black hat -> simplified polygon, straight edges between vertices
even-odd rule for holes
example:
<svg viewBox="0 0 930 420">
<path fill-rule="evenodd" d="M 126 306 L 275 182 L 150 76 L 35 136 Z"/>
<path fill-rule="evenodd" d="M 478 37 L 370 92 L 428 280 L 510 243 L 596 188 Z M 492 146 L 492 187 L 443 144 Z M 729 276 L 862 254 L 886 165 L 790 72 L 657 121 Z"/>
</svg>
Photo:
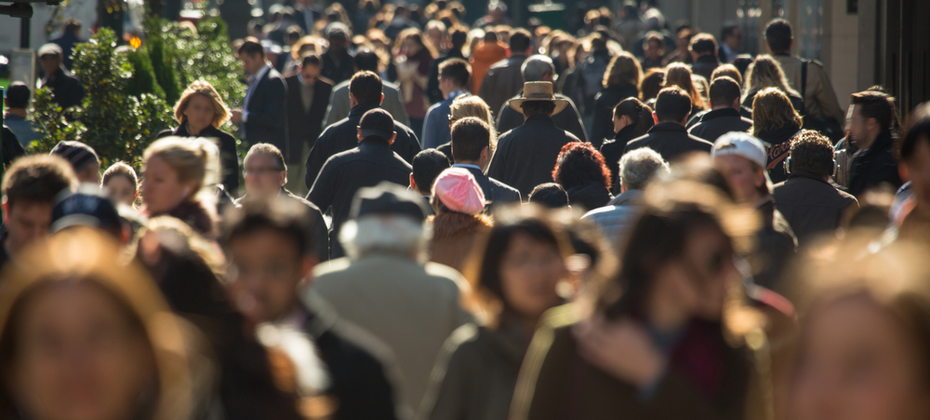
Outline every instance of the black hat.
<svg viewBox="0 0 930 420">
<path fill-rule="evenodd" d="M 69 161 L 76 173 L 86 165 L 92 162 L 99 163 L 99 159 L 94 149 L 84 143 L 77 141 L 61 141 L 53 148 L 50 154 L 59 156 Z"/>
<path fill-rule="evenodd" d="M 99 188 L 88 186 L 81 187 L 76 193 L 67 193 L 59 198 L 53 208 L 51 230 L 54 233 L 73 226 L 86 226 L 119 233 L 123 226 L 119 213 L 115 205 L 105 196 L 100 193 Z"/>
<path fill-rule="evenodd" d="M 350 217 L 354 220 L 367 215 L 384 215 L 388 214 L 408 216 L 419 222 L 425 221 L 428 211 L 422 197 L 394 183 L 384 181 L 373 187 L 367 187 L 359 189 L 353 201 Z"/>
<path fill-rule="evenodd" d="M 362 138 L 366 138 L 370 136 L 377 136 L 389 141 L 395 132 L 394 120 L 390 113 L 382 109 L 372 109 L 364 114 L 361 119 L 358 127 L 361 131 Z"/>
</svg>

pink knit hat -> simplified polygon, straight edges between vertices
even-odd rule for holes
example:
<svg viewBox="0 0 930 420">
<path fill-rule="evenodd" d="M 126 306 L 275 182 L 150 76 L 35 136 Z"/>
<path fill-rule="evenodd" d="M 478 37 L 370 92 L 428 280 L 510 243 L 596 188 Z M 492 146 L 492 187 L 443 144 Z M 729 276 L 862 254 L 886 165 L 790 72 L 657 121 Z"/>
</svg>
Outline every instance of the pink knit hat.
<svg viewBox="0 0 930 420">
<path fill-rule="evenodd" d="M 454 167 L 445 170 L 438 176 L 434 184 L 433 193 L 442 203 L 452 211 L 460 213 L 471 214 L 476 214 L 483 210 L 485 206 L 485 197 L 474 176 L 465 168 Z"/>
</svg>

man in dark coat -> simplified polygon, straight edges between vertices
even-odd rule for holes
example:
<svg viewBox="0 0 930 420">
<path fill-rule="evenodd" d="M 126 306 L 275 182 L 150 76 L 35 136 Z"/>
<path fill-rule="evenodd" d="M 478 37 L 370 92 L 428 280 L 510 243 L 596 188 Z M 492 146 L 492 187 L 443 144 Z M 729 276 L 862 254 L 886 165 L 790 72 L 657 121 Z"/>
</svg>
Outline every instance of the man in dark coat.
<svg viewBox="0 0 930 420">
<path fill-rule="evenodd" d="M 322 55 L 323 63 L 322 75 L 336 84 L 351 78 L 355 71 L 354 66 L 353 58 L 348 51 L 348 41 L 351 37 L 349 29 L 343 24 L 339 22 L 335 22 L 328 25 L 325 31 L 329 44 L 329 49 Z"/>
<path fill-rule="evenodd" d="M 527 30 L 520 28 L 511 32 L 509 42 L 511 53 L 510 57 L 495 64 L 490 67 L 484 77 L 478 94 L 488 105 L 491 110 L 498 110 L 511 98 L 518 93 L 523 83 L 521 68 L 529 53 L 532 38 Z"/>
<path fill-rule="evenodd" d="M 332 399 L 333 417 L 341 419 L 378 419 L 391 420 L 405 417 L 406 408 L 399 402 L 395 382 L 397 369 L 390 351 L 376 338 L 345 321 L 339 320 L 334 311 L 318 299 L 301 300 L 298 292 L 304 284 L 311 284 L 313 269 L 317 263 L 314 242 L 324 239 L 308 234 L 312 220 L 305 207 L 294 201 L 249 201 L 240 209 L 234 210 L 227 219 L 225 246 L 231 267 L 231 291 L 234 302 L 254 302 L 239 308 L 246 319 L 246 325 L 253 328 L 260 324 L 273 322 L 284 335 L 288 329 L 304 332 L 312 345 L 319 360 L 296 364 L 300 377 L 313 377 L 314 372 L 307 369 L 325 369 L 330 383 L 315 384 L 326 398 Z M 313 389 L 302 389 L 303 381 L 298 381 L 299 394 Z M 307 354 L 295 354 L 296 360 L 306 360 Z M 296 348 L 291 346 L 280 346 L 286 353 Z M 275 267 L 270 277 L 266 267 Z"/>
<path fill-rule="evenodd" d="M 805 130 L 792 141 L 785 170 L 789 173 L 787 180 L 775 185 L 773 193 L 776 207 L 790 224 L 801 247 L 819 235 L 832 233 L 839 226 L 841 218 L 847 209 L 853 206 L 858 207 L 858 203 L 854 197 L 840 190 L 830 182 L 835 164 L 832 145 L 828 139 L 815 131 Z"/>
<path fill-rule="evenodd" d="M 289 175 L 291 186 L 297 186 L 304 177 L 306 168 L 303 164 L 322 130 L 323 119 L 333 87 L 332 82 L 320 76 L 322 64 L 321 58 L 315 54 L 309 54 L 302 58 L 297 74 L 286 79 L 288 92 L 287 101 L 288 123 L 288 146 L 287 163 L 291 165 L 293 172 Z"/>
<path fill-rule="evenodd" d="M 359 145 L 357 138 L 357 130 L 362 116 L 370 110 L 378 108 L 383 100 L 381 78 L 376 74 L 369 71 L 362 71 L 353 76 L 350 85 L 350 100 L 352 107 L 348 117 L 326 128 L 317 140 L 306 161 L 306 172 L 305 181 L 308 188 L 312 187 L 324 164 L 332 156 L 344 151 L 352 149 Z M 417 137 L 409 127 L 394 121 L 394 128 L 396 138 L 389 147 L 404 160 L 409 163 L 418 152 L 422 149 Z"/>
<path fill-rule="evenodd" d="M 714 80 L 710 87 L 710 99 L 712 110 L 702 115 L 697 124 L 690 128 L 688 133 L 712 143 L 723 134 L 733 131 L 746 132 L 752 127 L 752 121 L 740 115 L 740 98 L 741 92 L 739 84 L 730 77 L 722 76 Z"/>
<path fill-rule="evenodd" d="M 240 133 L 244 134 L 245 140 L 251 144 L 264 143 L 271 143 L 287 154 L 287 114 L 284 109 L 287 97 L 287 88 L 284 78 L 270 65 L 265 60 L 264 49 L 260 43 L 253 39 L 249 39 L 238 49 L 238 57 L 247 73 L 252 76 L 244 101 L 242 109 L 235 109 L 231 111 L 231 121 L 240 126 Z"/>
<path fill-rule="evenodd" d="M 485 169 L 491 160 L 490 139 L 490 127 L 482 120 L 472 117 L 466 117 L 454 123 L 452 129 L 452 153 L 456 162 L 452 167 L 462 167 L 468 169 L 475 178 L 485 197 L 489 213 L 498 204 L 518 203 L 522 201 L 520 192 L 514 188 L 484 174 Z"/>
<path fill-rule="evenodd" d="M 871 188 L 883 184 L 888 184 L 896 189 L 902 185 L 896 160 L 892 152 L 893 141 L 891 129 L 894 118 L 894 107 L 891 99 L 887 94 L 873 91 L 864 91 L 851 95 L 854 108 L 849 131 L 851 141 L 861 151 L 855 158 L 852 164 L 848 188 L 848 192 L 857 197 Z"/>
<path fill-rule="evenodd" d="M 523 83 L 530 82 L 548 82 L 553 83 L 557 76 L 552 59 L 544 55 L 533 55 L 526 59 L 521 69 L 523 79 Z M 568 101 L 568 105 L 561 111 L 553 115 L 552 119 L 556 126 L 571 133 L 582 141 L 587 142 L 587 135 L 583 126 L 579 112 L 575 104 L 567 96 L 556 93 L 555 98 Z M 503 133 L 523 125 L 524 117 L 520 112 L 512 108 L 505 102 L 497 114 L 497 133 Z M 522 89 L 517 93 L 512 99 L 519 99 L 522 94 Z"/>
<path fill-rule="evenodd" d="M 63 55 L 61 47 L 56 44 L 50 43 L 42 46 L 38 51 L 38 55 L 41 66 L 45 74 L 45 78 L 41 81 L 40 88 L 49 88 L 52 92 L 56 103 L 63 109 L 75 106 L 80 106 L 85 94 L 84 87 L 77 78 L 62 65 Z"/>
<path fill-rule="evenodd" d="M 567 143 L 580 141 L 577 137 L 566 131 L 556 127 L 552 119 L 553 115 L 568 105 L 567 101 L 556 98 L 553 94 L 553 84 L 548 82 L 529 82 L 524 84 L 523 97 L 509 101 L 510 106 L 521 111 L 527 120 L 522 126 L 503 134 L 499 140 L 497 149 L 488 169 L 488 175 L 516 188 L 523 196 L 527 196 L 537 185 L 552 181 L 552 172 L 561 148 Z"/>
<path fill-rule="evenodd" d="M 711 81 L 711 76 L 714 70 L 720 65 L 717 55 L 718 54 L 717 43 L 712 35 L 704 33 L 693 36 L 688 47 L 690 51 L 694 62 L 691 67 L 692 73 L 703 76 L 707 81 Z"/>
<path fill-rule="evenodd" d="M 406 187 L 409 181 L 409 175 L 412 171 L 412 166 L 391 149 L 391 145 L 398 139 L 397 127 L 390 114 L 381 109 L 371 109 L 362 116 L 357 126 L 358 147 L 332 156 L 324 164 L 315 182 L 310 189 L 307 199 L 324 211 L 332 209 L 332 229 L 330 237 L 331 258 L 343 257 L 345 253 L 338 239 L 341 227 L 348 219 L 353 198 L 360 188 L 374 186 L 383 181 L 391 182 Z"/>
<path fill-rule="evenodd" d="M 710 152 L 713 145 L 707 141 L 689 134 L 684 127 L 691 110 L 691 100 L 689 95 L 678 87 L 670 87 L 661 90 L 656 100 L 655 111 L 658 122 L 644 135 L 629 142 L 624 150 L 624 154 L 630 151 L 643 147 L 648 147 L 658 152 L 666 162 L 671 162 L 679 155 L 690 152 Z"/>
<path fill-rule="evenodd" d="M 80 35 L 82 24 L 80 20 L 73 18 L 66 19 L 63 32 L 61 36 L 50 41 L 60 46 L 63 53 L 63 64 L 68 70 L 72 70 L 72 55 L 74 50 L 75 44 L 85 42 L 80 37 Z"/>
<path fill-rule="evenodd" d="M 444 95 L 440 88 L 440 79 L 439 81 L 440 72 L 439 65 L 448 59 L 457 58 L 468 61 L 462 52 L 463 47 L 467 41 L 467 32 L 461 29 L 455 29 L 451 31 L 451 37 L 452 48 L 447 52 L 443 53 L 435 60 L 430 71 L 426 92 L 427 96 L 431 103 L 437 103 L 443 101 L 446 95 Z"/>
</svg>

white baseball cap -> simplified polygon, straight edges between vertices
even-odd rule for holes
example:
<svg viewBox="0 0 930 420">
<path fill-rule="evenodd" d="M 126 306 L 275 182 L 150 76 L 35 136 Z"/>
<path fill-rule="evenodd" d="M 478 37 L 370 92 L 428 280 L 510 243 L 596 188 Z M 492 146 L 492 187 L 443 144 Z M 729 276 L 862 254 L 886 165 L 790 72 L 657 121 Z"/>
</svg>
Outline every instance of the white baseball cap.
<svg viewBox="0 0 930 420">
<path fill-rule="evenodd" d="M 764 168 L 767 166 L 767 153 L 765 147 L 759 139 L 747 133 L 739 132 L 730 132 L 721 136 L 714 142 L 714 146 L 712 150 L 712 156 L 737 155 L 753 162 Z"/>
</svg>

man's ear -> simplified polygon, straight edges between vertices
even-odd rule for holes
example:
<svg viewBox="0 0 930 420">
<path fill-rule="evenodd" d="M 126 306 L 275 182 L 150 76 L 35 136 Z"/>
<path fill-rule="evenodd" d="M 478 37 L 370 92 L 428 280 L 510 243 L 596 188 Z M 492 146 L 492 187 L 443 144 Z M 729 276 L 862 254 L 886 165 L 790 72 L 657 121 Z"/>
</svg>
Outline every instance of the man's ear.
<svg viewBox="0 0 930 420">
<path fill-rule="evenodd" d="M 0 202 L 0 210 L 2 210 L 2 216 L 4 223 L 8 223 L 10 218 L 9 217 L 9 204 L 7 199 L 8 198 L 4 196 L 2 200 L 2 202 Z"/>
<path fill-rule="evenodd" d="M 738 110 L 742 109 L 741 108 L 741 104 L 740 99 L 738 96 L 737 99 L 736 97 L 731 105 L 731 108 Z"/>
<path fill-rule="evenodd" d="M 310 254 L 303 257 L 301 264 L 301 279 L 302 277 L 301 285 L 304 287 L 311 287 L 315 280 L 315 278 L 313 275 L 313 271 L 315 267 L 318 263 L 318 258 L 314 255 Z"/>
<path fill-rule="evenodd" d="M 361 129 L 359 127 L 357 130 L 357 137 L 359 141 L 363 140 L 365 138 L 362 135 Z"/>
<path fill-rule="evenodd" d="M 381 97 L 381 99 L 379 101 L 379 107 L 383 102 L 384 98 L 384 94 L 382 92 Z"/>
<path fill-rule="evenodd" d="M 409 178 L 409 187 L 410 189 L 415 191 L 419 191 L 416 185 L 415 179 L 413 173 L 410 173 Z"/>
<path fill-rule="evenodd" d="M 490 151 L 489 146 L 485 146 L 480 153 L 479 157 L 481 161 L 485 161 L 490 159 Z"/>
<path fill-rule="evenodd" d="M 287 172 L 285 171 L 281 171 L 279 174 L 279 186 L 283 187 L 287 182 Z"/>
<path fill-rule="evenodd" d="M 398 133 L 394 132 L 391 137 L 388 143 L 392 145 L 395 141 L 397 136 L 397 134 Z"/>
</svg>

